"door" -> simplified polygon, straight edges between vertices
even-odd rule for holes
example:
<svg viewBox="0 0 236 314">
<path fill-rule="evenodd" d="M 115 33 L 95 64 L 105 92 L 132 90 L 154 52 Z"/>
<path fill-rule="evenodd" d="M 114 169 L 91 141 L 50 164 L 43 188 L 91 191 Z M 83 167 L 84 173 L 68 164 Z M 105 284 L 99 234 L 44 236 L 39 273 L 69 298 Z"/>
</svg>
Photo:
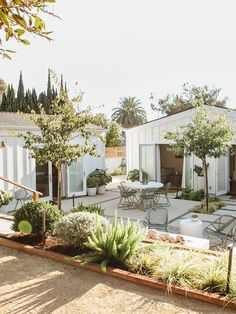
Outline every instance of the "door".
<svg viewBox="0 0 236 314">
<path fill-rule="evenodd" d="M 148 180 L 151 181 L 156 181 L 156 158 L 155 145 L 140 145 L 140 176 L 141 180 L 143 179 L 143 175 L 145 172 L 148 176 Z"/>
<path fill-rule="evenodd" d="M 216 195 L 222 195 L 227 193 L 227 157 L 223 156 L 220 156 L 222 157 L 216 159 Z"/>
<path fill-rule="evenodd" d="M 84 161 L 82 157 L 75 162 L 69 166 L 67 168 L 67 193 L 67 197 L 72 197 L 73 195 L 78 196 L 86 195 L 86 181 L 84 167 Z"/>
<path fill-rule="evenodd" d="M 184 187 L 188 187 L 193 188 L 193 156 L 186 156 L 188 157 L 184 157 L 183 174 L 183 181 L 184 179 L 183 185 Z"/>
<path fill-rule="evenodd" d="M 52 200 L 52 166 L 50 162 L 41 165 L 36 162 L 36 190 L 44 194 L 41 197 L 40 195 L 40 200 L 44 200 L 47 201 Z"/>
</svg>

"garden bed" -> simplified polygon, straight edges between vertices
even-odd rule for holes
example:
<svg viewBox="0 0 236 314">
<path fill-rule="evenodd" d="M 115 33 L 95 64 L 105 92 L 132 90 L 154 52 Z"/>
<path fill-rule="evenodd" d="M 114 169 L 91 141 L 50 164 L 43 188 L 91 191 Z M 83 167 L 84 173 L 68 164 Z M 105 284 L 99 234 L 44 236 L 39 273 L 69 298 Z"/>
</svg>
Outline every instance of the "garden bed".
<svg viewBox="0 0 236 314">
<path fill-rule="evenodd" d="M 167 290 L 169 286 L 161 281 L 156 280 L 143 275 L 137 274 L 118 268 L 108 267 L 105 273 L 101 271 L 100 266 L 96 264 L 85 266 L 81 266 L 81 261 L 68 258 L 68 256 L 73 256 L 75 252 L 69 247 L 63 249 L 63 245 L 49 238 L 46 242 L 45 250 L 41 248 L 41 238 L 33 239 L 33 237 L 23 237 L 16 234 L 5 236 L 1 235 L 0 240 L 0 246 L 15 249 L 17 249 L 26 253 L 32 254 L 53 260 L 62 263 L 101 273 L 110 276 L 120 278 L 135 283 L 157 289 Z M 224 296 L 214 293 L 205 292 L 200 290 L 184 288 L 172 284 L 171 288 L 171 292 L 176 294 L 221 306 L 226 306 L 233 309 L 236 309 L 236 302 L 226 296 Z M 205 253 L 214 255 L 217 253 L 213 251 L 206 251 Z M 181 248 L 185 250 L 190 250 L 186 246 Z M 34 246 L 30 245 L 30 241 Z M 195 251 L 194 248 L 190 251 Z M 196 252 L 199 252 L 199 248 Z M 24 242 L 26 243 L 19 243 Z"/>
</svg>

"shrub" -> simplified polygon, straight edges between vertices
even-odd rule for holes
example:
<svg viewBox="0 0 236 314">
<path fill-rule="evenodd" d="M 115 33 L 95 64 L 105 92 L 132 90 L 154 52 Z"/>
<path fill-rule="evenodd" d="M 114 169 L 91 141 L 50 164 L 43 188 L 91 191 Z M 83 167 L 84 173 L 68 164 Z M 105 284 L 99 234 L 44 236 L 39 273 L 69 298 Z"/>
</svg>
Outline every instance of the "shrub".
<svg viewBox="0 0 236 314">
<path fill-rule="evenodd" d="M 49 203 L 43 202 L 32 201 L 27 203 L 20 208 L 15 211 L 13 218 L 13 224 L 12 229 L 15 231 L 19 231 L 19 230 L 18 226 L 21 221 L 26 221 L 30 223 L 32 227 L 32 231 L 33 233 L 37 233 L 42 232 L 42 212 L 43 208 L 45 210 L 46 222 L 46 232 L 51 233 L 53 233 L 56 222 L 60 219 L 61 215 L 61 213 L 59 209 L 55 206 Z"/>
<path fill-rule="evenodd" d="M 194 212 L 202 213 L 206 213 L 207 214 L 212 213 L 218 209 L 219 209 L 225 206 L 225 203 L 221 200 L 218 198 L 212 197 L 214 198 L 209 198 L 208 209 L 207 211 L 206 204 L 205 200 L 202 200 L 200 205 L 198 205 L 194 206 L 191 210 Z"/>
<path fill-rule="evenodd" d="M 90 176 L 90 174 L 87 178 L 87 187 L 89 188 L 93 188 L 97 187 L 98 183 L 98 181 L 96 177 L 94 176 Z"/>
<path fill-rule="evenodd" d="M 80 203 L 77 207 L 72 208 L 70 211 L 71 213 L 78 212 L 82 212 L 97 213 L 98 215 L 102 215 L 104 214 L 104 210 L 102 209 L 100 205 L 94 204 L 95 205 L 90 205 L 86 206 L 82 204 L 84 203 Z"/>
<path fill-rule="evenodd" d="M 204 199 L 204 190 L 200 189 L 202 190 L 195 191 L 192 189 L 188 187 L 185 188 L 184 187 L 180 196 L 180 198 L 187 200 L 200 201 L 203 199 Z"/>
<path fill-rule="evenodd" d="M 127 180 L 134 182 L 135 181 L 139 181 L 139 171 L 138 169 L 134 169 L 129 171 L 127 176 Z"/>
<path fill-rule="evenodd" d="M 172 285 L 178 285 L 184 288 L 193 288 L 213 292 L 221 293 L 225 294 L 226 290 L 227 276 L 227 258 L 226 254 L 218 255 L 214 256 L 188 250 L 181 250 L 162 244 L 158 244 L 155 250 L 151 250 L 138 252 L 125 261 L 129 271 L 140 274 L 146 275 L 157 280 L 160 280 L 167 284 L 167 288 L 171 290 Z M 234 273 L 232 273 L 230 288 L 230 297 L 236 297 L 236 277 Z"/>
<path fill-rule="evenodd" d="M 72 246 L 81 250 L 85 248 L 84 244 L 88 239 L 88 238 L 92 232 L 95 232 L 96 228 L 96 224 L 97 214 L 93 213 L 83 212 L 75 212 L 67 215 L 61 218 L 57 224 L 55 230 L 56 235 L 64 241 L 68 246 Z M 100 220 L 101 224 L 101 230 L 106 230 L 107 224 L 107 220 L 101 216 Z"/>
<path fill-rule="evenodd" d="M 107 172 L 105 170 L 101 169 L 98 169 L 94 170 L 91 174 L 90 172 L 89 177 L 93 178 L 94 180 L 97 184 L 97 186 L 107 185 L 108 183 L 112 182 L 112 178 L 111 175 L 107 174 Z"/>
<path fill-rule="evenodd" d="M 5 191 L 1 190 L 0 191 L 0 208 L 5 205 L 8 205 L 11 200 L 12 202 L 13 198 L 13 194 L 10 192 Z"/>
<path fill-rule="evenodd" d="M 112 224 L 110 223 L 107 231 L 104 230 L 101 223 L 100 219 L 98 217 L 95 231 L 93 231 L 84 245 L 94 252 L 90 253 L 92 254 L 83 255 L 79 257 L 85 259 L 84 265 L 96 262 L 100 262 L 100 264 L 102 271 L 106 271 L 107 264 L 118 265 L 123 265 L 126 258 L 127 258 L 133 254 L 137 251 L 144 248 L 139 244 L 145 237 L 147 231 L 141 231 L 138 223 L 128 221 L 125 226 L 121 217 L 118 223 L 116 214 Z"/>
</svg>

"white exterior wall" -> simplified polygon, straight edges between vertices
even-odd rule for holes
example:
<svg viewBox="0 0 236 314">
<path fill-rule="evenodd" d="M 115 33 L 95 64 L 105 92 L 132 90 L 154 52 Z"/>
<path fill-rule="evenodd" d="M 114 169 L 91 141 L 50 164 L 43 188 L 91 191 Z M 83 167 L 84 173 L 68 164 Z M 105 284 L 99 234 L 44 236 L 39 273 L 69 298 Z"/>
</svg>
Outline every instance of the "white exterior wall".
<svg viewBox="0 0 236 314">
<path fill-rule="evenodd" d="M 36 165 L 35 160 L 29 157 L 29 151 L 23 148 L 23 140 L 18 138 L 13 135 L 11 135 L 6 131 L 1 130 L 0 133 L 0 145 L 3 141 L 6 145 L 6 147 L 0 149 L 0 175 L 18 183 L 22 184 L 33 189 L 36 189 Z M 105 169 L 105 148 L 104 144 L 99 139 L 95 138 L 93 140 L 97 145 L 97 151 L 102 154 L 100 157 L 84 156 L 84 177 L 86 178 L 88 174 L 97 168 Z M 0 189 L 14 192 L 18 188 L 4 181 L 0 180 Z M 64 197 L 66 194 L 66 186 L 67 180 L 66 169 L 63 174 L 63 186 L 62 193 Z M 15 208 L 15 201 L 12 201 L 7 207 L 8 211 Z M 6 211 L 5 205 L 0 209 L 1 213 Z M 73 142 L 77 143 L 80 141 L 78 136 Z M 23 129 L 18 131 L 23 132 Z"/>
<path fill-rule="evenodd" d="M 177 128 L 190 122 L 194 112 L 194 109 L 190 109 L 176 114 L 158 119 L 134 128 L 129 129 L 126 131 L 127 151 L 127 172 L 132 169 L 139 168 L 139 148 L 141 144 L 170 144 L 170 142 L 164 138 L 166 132 L 173 131 Z M 208 171 L 209 177 L 209 190 L 210 194 L 217 194 L 217 161 L 213 158 L 208 159 L 209 165 Z M 226 114 L 231 122 L 232 125 L 236 126 L 236 112 L 232 111 L 227 113 L 227 110 L 220 108 L 213 107 L 212 115 L 219 114 Z M 226 166 L 226 184 L 229 192 L 229 181 L 228 160 L 227 156 L 225 160 Z M 193 173 L 192 188 L 197 189 L 197 174 Z M 193 166 L 196 164 L 201 166 L 201 161 L 197 157 L 193 156 Z M 161 161 L 157 160 L 157 164 Z"/>
</svg>

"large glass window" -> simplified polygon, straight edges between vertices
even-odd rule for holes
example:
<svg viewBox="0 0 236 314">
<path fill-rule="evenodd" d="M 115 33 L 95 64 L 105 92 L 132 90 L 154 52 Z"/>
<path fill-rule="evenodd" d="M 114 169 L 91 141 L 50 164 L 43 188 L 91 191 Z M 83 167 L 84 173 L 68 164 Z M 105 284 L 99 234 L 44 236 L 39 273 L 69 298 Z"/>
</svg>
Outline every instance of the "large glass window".
<svg viewBox="0 0 236 314">
<path fill-rule="evenodd" d="M 45 197 L 49 196 L 49 167 L 48 163 L 41 165 L 39 165 L 36 161 L 36 190 L 44 194 L 40 197 Z"/>
<path fill-rule="evenodd" d="M 83 166 L 83 159 L 81 158 L 69 166 L 69 193 L 71 193 L 82 192 L 84 188 L 84 183 L 83 185 L 84 179 L 83 171 L 84 173 Z"/>
<path fill-rule="evenodd" d="M 143 172 L 147 173 L 148 177 L 148 180 L 152 180 L 155 181 L 156 179 L 156 169 L 155 150 L 155 145 L 140 145 L 140 164 L 141 180 L 142 178 Z"/>
</svg>

